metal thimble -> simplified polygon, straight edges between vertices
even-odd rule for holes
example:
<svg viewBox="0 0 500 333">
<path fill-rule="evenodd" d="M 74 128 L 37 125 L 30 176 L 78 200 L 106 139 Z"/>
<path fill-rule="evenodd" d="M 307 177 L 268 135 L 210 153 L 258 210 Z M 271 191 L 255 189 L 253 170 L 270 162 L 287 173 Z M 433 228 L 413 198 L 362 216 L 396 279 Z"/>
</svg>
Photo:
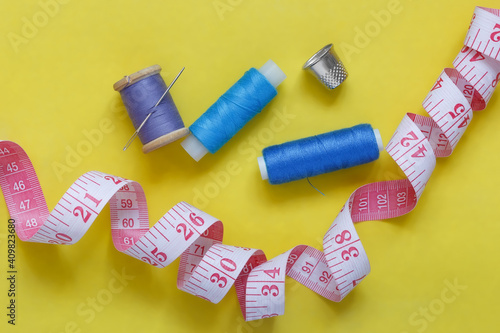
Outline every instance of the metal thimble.
<svg viewBox="0 0 500 333">
<path fill-rule="evenodd" d="M 339 86 L 348 76 L 348 74 L 343 64 L 333 49 L 333 44 L 328 44 L 316 53 L 304 64 L 303 69 L 309 70 L 311 72 L 329 89 L 333 89 Z"/>
</svg>

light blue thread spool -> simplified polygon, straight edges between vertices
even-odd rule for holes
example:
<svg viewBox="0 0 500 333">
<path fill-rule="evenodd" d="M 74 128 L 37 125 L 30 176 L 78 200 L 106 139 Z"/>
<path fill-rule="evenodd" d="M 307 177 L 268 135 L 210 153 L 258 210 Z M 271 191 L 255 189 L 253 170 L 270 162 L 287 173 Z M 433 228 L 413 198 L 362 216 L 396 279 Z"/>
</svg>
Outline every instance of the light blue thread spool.
<svg viewBox="0 0 500 333">
<path fill-rule="evenodd" d="M 268 104 L 277 94 L 276 87 L 287 77 L 273 61 L 269 60 L 264 66 L 257 70 L 252 68 L 225 93 L 199 118 L 190 127 L 191 135 L 184 140 L 181 144 L 193 159 L 198 161 L 208 152 L 215 153 L 241 129 L 246 124 Z"/>
<path fill-rule="evenodd" d="M 326 133 L 265 148 L 263 152 L 263 156 L 258 158 L 259 166 L 263 180 L 269 179 L 270 184 L 280 184 L 314 176 L 371 162 L 379 158 L 379 152 L 384 150 L 383 143 L 379 131 L 368 124 L 362 124 L 353 127 Z"/>
</svg>

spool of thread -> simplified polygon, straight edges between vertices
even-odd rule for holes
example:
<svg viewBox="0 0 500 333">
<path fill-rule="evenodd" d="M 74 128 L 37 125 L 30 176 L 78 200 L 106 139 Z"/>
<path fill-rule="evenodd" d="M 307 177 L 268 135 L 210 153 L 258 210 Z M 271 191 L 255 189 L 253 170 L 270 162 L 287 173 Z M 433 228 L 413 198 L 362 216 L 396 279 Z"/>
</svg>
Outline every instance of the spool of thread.
<svg viewBox="0 0 500 333">
<path fill-rule="evenodd" d="M 120 93 L 124 104 L 136 130 L 147 116 L 152 112 L 155 105 L 167 89 L 166 85 L 160 74 L 161 68 L 158 64 L 129 75 L 114 84 L 114 89 Z M 189 130 L 185 126 L 171 95 L 168 92 L 159 105 L 154 109 L 154 113 L 150 117 L 139 132 L 138 135 L 143 145 L 142 149 L 144 153 L 148 153 L 154 150 L 177 140 L 189 134 Z"/>
<path fill-rule="evenodd" d="M 330 132 L 273 146 L 268 147 L 263 150 L 263 156 L 258 158 L 258 162 L 261 174 L 263 180 L 269 179 L 270 184 L 281 184 L 359 165 L 371 162 L 379 158 L 379 152 L 384 150 L 382 139 L 378 129 L 374 129 L 368 124 L 361 124 L 353 127 Z"/>
<path fill-rule="evenodd" d="M 259 69 L 252 68 L 248 71 L 227 91 L 199 118 L 190 126 L 191 135 L 185 140 L 181 144 L 192 158 L 198 161 L 209 152 L 213 154 L 217 151 L 228 141 L 246 124 L 266 106 L 277 94 L 276 87 L 287 77 L 272 60 L 270 60 Z"/>
</svg>

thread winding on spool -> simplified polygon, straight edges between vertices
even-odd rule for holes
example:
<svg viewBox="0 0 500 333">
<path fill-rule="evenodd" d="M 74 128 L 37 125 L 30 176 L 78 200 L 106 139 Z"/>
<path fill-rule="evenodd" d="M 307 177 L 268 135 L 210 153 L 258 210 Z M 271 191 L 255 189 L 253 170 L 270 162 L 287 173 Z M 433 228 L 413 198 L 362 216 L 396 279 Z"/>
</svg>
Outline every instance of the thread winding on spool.
<svg viewBox="0 0 500 333">
<path fill-rule="evenodd" d="M 143 145 L 142 149 L 144 153 L 148 153 L 188 135 L 189 131 L 185 126 L 171 95 L 168 92 L 161 102 L 153 109 L 155 105 L 165 92 L 167 87 L 163 79 L 160 74 L 161 68 L 159 65 L 154 65 L 123 78 L 114 84 L 114 89 L 120 93 L 124 104 L 136 130 L 151 112 L 150 118 L 146 121 L 138 135 Z"/>
<path fill-rule="evenodd" d="M 263 150 L 263 156 L 258 158 L 258 162 L 261 174 L 263 180 L 269 179 L 270 184 L 280 184 L 310 177 L 375 161 L 379 158 L 379 152 L 384 150 L 382 139 L 378 129 L 374 129 L 368 124 L 361 124 L 353 127 L 330 132 L 277 145 L 268 147 Z"/>
<path fill-rule="evenodd" d="M 192 158 L 198 161 L 209 152 L 213 154 L 217 151 L 228 141 L 246 124 L 268 104 L 277 94 L 276 88 L 287 77 L 272 60 L 270 60 L 259 69 L 252 68 L 248 71 L 227 91 L 199 118 L 190 126 L 191 135 L 185 140 L 181 144 Z"/>
</svg>

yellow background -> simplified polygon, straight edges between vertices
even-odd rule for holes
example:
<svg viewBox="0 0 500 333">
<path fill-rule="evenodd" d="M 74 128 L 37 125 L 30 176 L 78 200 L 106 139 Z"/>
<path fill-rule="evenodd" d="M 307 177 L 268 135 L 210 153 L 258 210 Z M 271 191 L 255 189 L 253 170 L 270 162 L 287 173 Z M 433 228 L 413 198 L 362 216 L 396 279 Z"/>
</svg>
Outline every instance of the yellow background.
<svg viewBox="0 0 500 333">
<path fill-rule="evenodd" d="M 303 181 L 275 186 L 261 180 L 254 155 L 266 146 L 362 123 L 379 128 L 386 144 L 406 112 L 424 113 L 420 104 L 445 66 L 450 66 L 462 45 L 476 2 L 471 0 L 423 1 L 400 0 L 400 11 L 364 45 L 356 42 L 356 32 L 376 22 L 370 11 L 387 10 L 391 0 L 328 1 L 278 0 L 165 1 L 65 0 L 45 23 L 37 0 L 1 2 L 0 8 L 1 138 L 17 142 L 27 151 L 34 164 L 51 210 L 76 177 L 93 169 L 139 181 L 146 191 L 152 224 L 178 201 L 194 203 L 196 190 L 210 196 L 199 208 L 224 221 L 226 244 L 264 249 L 269 259 L 301 243 L 321 248 L 321 238 L 352 191 L 365 183 L 400 178 L 402 174 L 386 152 L 375 163 L 313 178 L 311 182 L 326 194 L 324 198 Z M 160 271 L 114 250 L 111 239 L 107 207 L 85 237 L 76 245 L 64 247 L 18 242 L 17 252 L 18 286 L 16 327 L 7 326 L 7 206 L 0 204 L 0 286 L 1 332 L 106 332 L 110 331 L 193 332 L 398 332 L 492 331 L 497 323 L 500 273 L 497 256 L 500 249 L 498 215 L 498 151 L 499 97 L 497 92 L 486 111 L 478 113 L 451 158 L 440 160 L 417 208 L 405 217 L 356 225 L 372 266 L 372 274 L 341 303 L 332 303 L 290 280 L 287 284 L 285 316 L 245 324 L 233 290 L 216 306 L 176 289 L 177 262 Z M 125 153 L 122 148 L 134 130 L 112 85 L 122 76 L 158 63 L 167 82 L 185 65 L 186 70 L 171 92 L 185 122 L 188 126 L 250 67 L 258 67 L 272 58 L 288 76 L 274 101 L 215 155 L 207 156 L 196 164 L 177 142 L 144 156 L 138 139 Z M 300 67 L 313 53 L 333 41 L 351 76 L 339 89 L 330 92 Z M 103 120 L 113 126 L 82 160 L 58 178 L 52 164 L 66 162 L 67 149 L 77 149 L 86 139 L 83 131 L 97 129 Z M 106 290 L 115 270 L 135 278 L 91 319 L 76 312 L 83 303 Z M 35 15 L 41 26 L 16 48 L 8 38 L 23 34 L 24 18 L 32 23 Z M 212 177 L 236 163 L 239 167 L 227 184 L 216 185 Z M 451 297 L 448 282 L 466 286 L 449 304 L 441 302 L 442 292 Z M 443 312 L 415 324 L 419 309 L 432 306 Z M 272 121 L 280 111 L 291 115 L 287 125 L 270 131 Z M 339 49 L 342 42 L 358 49 L 350 55 Z M 484 0 L 479 4 L 495 8 L 497 1 Z M 244 153 L 253 137 L 256 147 Z"/>
</svg>

